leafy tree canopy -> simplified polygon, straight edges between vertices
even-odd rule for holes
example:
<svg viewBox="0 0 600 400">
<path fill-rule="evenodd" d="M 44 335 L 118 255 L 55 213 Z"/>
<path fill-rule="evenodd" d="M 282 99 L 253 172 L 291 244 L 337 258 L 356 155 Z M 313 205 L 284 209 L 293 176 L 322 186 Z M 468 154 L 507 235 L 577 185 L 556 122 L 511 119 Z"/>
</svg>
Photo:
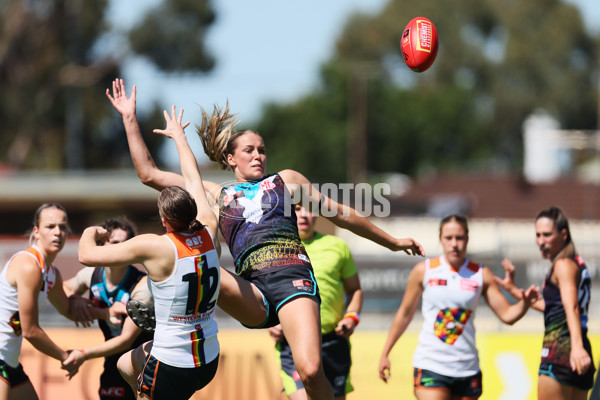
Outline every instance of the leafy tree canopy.
<svg viewBox="0 0 600 400">
<path fill-rule="evenodd" d="M 204 45 L 205 35 L 215 16 L 209 0 L 164 0 L 156 7 L 152 9 L 123 35 L 113 29 L 104 18 L 108 5 L 108 0 L 7 0 L 0 3 L 0 118 L 3 122 L 4 133 L 0 137 L 0 164 L 16 169 L 113 168 L 130 164 L 126 140 L 121 123 L 104 94 L 114 78 L 121 76 L 120 64 L 131 55 L 145 56 L 164 72 L 209 72 L 216 62 Z M 140 123 L 144 129 L 162 124 L 161 114 L 156 109 L 152 114 L 140 116 Z M 155 154 L 161 140 L 152 136 L 147 139 L 150 150 Z M 117 45 L 112 48 L 107 44 L 111 35 L 116 37 Z"/>
<path fill-rule="evenodd" d="M 434 169 L 490 168 L 499 165 L 519 166 L 522 155 L 522 122 L 536 109 L 543 108 L 555 116 L 565 128 L 592 129 L 596 128 L 598 39 L 586 32 L 578 8 L 561 0 L 504 1 L 484 0 L 431 1 L 393 0 L 377 15 L 356 14 L 348 20 L 331 57 L 322 67 L 319 89 L 292 104 L 269 104 L 257 125 L 268 147 L 276 150 L 269 153 L 269 169 L 295 168 L 316 181 L 356 179 L 363 173 L 399 172 L 414 175 Z M 408 21 L 416 16 L 426 16 L 434 22 L 440 39 L 439 53 L 433 66 L 425 73 L 414 73 L 405 66 L 399 51 L 400 37 Z M 346 175 L 348 169 L 358 171 Z"/>
</svg>

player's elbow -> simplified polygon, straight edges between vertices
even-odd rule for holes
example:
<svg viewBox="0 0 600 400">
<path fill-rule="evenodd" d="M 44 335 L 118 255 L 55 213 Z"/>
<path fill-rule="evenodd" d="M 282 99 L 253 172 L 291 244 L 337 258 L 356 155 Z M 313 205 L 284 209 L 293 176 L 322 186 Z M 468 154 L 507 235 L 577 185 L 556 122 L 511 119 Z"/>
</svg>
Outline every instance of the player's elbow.
<svg viewBox="0 0 600 400">
<path fill-rule="evenodd" d="M 22 331 L 22 335 L 24 339 L 30 342 L 35 339 L 38 335 L 37 334 L 38 329 L 42 329 L 37 326 L 30 326 L 26 327 L 23 327 Z"/>
<path fill-rule="evenodd" d="M 153 181 L 153 175 L 146 169 L 142 170 L 137 170 L 137 174 L 141 182 L 146 185 L 150 185 Z"/>
<path fill-rule="evenodd" d="M 95 261 L 89 251 L 82 251 L 80 250 L 78 254 L 79 263 L 86 266 L 91 267 L 97 266 L 96 265 Z"/>
</svg>

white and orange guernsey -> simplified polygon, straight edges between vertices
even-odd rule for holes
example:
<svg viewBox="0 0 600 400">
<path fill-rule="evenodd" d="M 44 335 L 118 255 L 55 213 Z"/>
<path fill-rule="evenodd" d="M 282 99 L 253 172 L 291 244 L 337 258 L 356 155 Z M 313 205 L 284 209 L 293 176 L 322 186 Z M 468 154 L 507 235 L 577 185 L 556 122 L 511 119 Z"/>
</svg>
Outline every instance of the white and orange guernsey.
<svg viewBox="0 0 600 400">
<path fill-rule="evenodd" d="M 423 328 L 419 336 L 419 342 L 414 354 L 413 365 L 416 368 L 432 371 L 438 374 L 454 377 L 464 377 L 474 375 L 479 372 L 479 360 L 475 340 L 475 329 L 473 322 L 483 287 L 482 265 L 473 262 L 468 259 L 456 270 L 446 262 L 445 256 L 426 260 L 426 269 L 423 282 L 422 309 L 423 319 Z"/>
<path fill-rule="evenodd" d="M 48 293 L 56 281 L 56 268 L 52 265 L 47 265 L 38 247 L 34 245 L 28 249 L 17 252 L 8 260 L 0 274 L 0 360 L 4 361 L 8 366 L 15 368 L 19 365 L 19 357 L 21 352 L 22 338 L 23 338 L 21 329 L 18 305 L 18 297 L 17 288 L 8 283 L 6 276 L 9 264 L 17 255 L 26 254 L 35 259 L 43 274 L 43 285 L 40 291 L 38 299 L 38 304 L 46 302 Z"/>
<path fill-rule="evenodd" d="M 154 299 L 156 322 L 153 346 L 150 353 L 159 361 L 174 367 L 185 368 L 199 367 L 213 361 L 219 354 L 218 329 L 214 316 L 220 283 L 220 265 L 218 255 L 211 236 L 206 228 L 193 234 L 171 233 L 164 235 L 172 242 L 176 257 L 173 273 L 166 280 L 159 282 L 149 281 Z"/>
</svg>

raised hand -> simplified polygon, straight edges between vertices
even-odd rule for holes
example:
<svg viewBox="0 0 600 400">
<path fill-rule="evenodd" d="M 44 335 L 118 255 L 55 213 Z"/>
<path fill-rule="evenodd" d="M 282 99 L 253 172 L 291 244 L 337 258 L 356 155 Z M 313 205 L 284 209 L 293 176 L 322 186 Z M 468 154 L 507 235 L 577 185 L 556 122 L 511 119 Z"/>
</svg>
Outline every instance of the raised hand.
<svg viewBox="0 0 600 400">
<path fill-rule="evenodd" d="M 539 287 L 532 285 L 526 290 L 522 290 L 522 294 L 523 298 L 527 304 L 529 306 L 533 305 L 541 296 L 540 289 Z"/>
<path fill-rule="evenodd" d="M 513 264 L 508 258 L 504 258 L 501 263 L 505 271 L 505 278 L 501 279 L 495 276 L 494 278 L 498 285 L 510 292 L 516 288 L 514 281 L 516 267 Z"/>
<path fill-rule="evenodd" d="M 112 84 L 112 89 L 113 95 L 110 94 L 110 89 L 106 89 L 106 95 L 115 109 L 123 116 L 130 115 L 135 115 L 136 111 L 136 87 L 134 84 L 132 88 L 131 96 L 128 98 L 126 94 L 126 91 L 123 79 L 115 79 Z"/>
<path fill-rule="evenodd" d="M 153 132 L 159 134 L 175 139 L 178 136 L 185 135 L 184 130 L 191 123 L 189 122 L 182 125 L 183 109 L 180 110 L 178 116 L 176 113 L 176 106 L 173 104 L 170 115 L 165 109 L 163 112 L 165 119 L 166 123 L 166 127 L 163 129 L 154 129 Z"/>
</svg>

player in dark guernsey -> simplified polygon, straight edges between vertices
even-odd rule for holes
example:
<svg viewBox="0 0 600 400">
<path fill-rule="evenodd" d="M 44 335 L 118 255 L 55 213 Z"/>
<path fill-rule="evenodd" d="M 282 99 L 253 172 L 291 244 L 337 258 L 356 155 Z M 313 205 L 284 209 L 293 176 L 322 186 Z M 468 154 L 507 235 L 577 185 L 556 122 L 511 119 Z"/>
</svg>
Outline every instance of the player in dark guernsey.
<svg viewBox="0 0 600 400">
<path fill-rule="evenodd" d="M 593 386 L 595 369 L 593 362 L 591 347 L 587 334 L 588 311 L 591 289 L 591 278 L 584 261 L 575 248 L 571 235 L 567 218 L 559 208 L 553 207 L 540 212 L 535 220 L 536 241 L 542 256 L 552 262 L 543 284 L 543 298 L 539 300 L 532 307 L 544 313 L 544 321 L 545 327 L 538 381 L 538 400 L 585 400 L 589 391 Z M 515 267 L 509 260 L 505 260 L 506 278 L 498 281 L 518 299 L 518 291 L 513 280 Z"/>
<path fill-rule="evenodd" d="M 197 130 L 207 155 L 223 169 L 233 169 L 237 183 L 223 187 L 215 183 L 203 181 L 208 196 L 216 206 L 213 210 L 219 218 L 219 226 L 234 258 L 236 271 L 241 280 L 222 272 L 221 287 L 218 305 L 248 327 L 265 328 L 281 323 L 282 329 L 294 355 L 294 362 L 310 399 L 333 399 L 333 392 L 325 376 L 321 363 L 321 340 L 318 290 L 311 266 L 298 234 L 294 209 L 294 203 L 311 204 L 316 208 L 332 211 L 325 216 L 335 224 L 394 251 L 404 251 L 410 254 L 424 255 L 423 247 L 411 238 L 403 239 L 395 238 L 373 224 L 350 207 L 340 204 L 318 192 L 304 176 L 294 170 L 284 170 L 272 175 L 266 175 L 266 155 L 265 146 L 260 135 L 252 130 L 234 131 L 237 121 L 227 108 L 221 110 L 216 106 L 211 117 L 203 111 L 202 123 Z M 182 185 L 181 175 L 159 170 L 154 164 L 141 136 L 135 113 L 135 86 L 130 99 L 126 97 L 124 82 L 118 79 L 113 84 L 113 95 L 107 94 L 113 105 L 122 115 L 133 161 L 142 182 L 158 190 L 171 185 Z M 257 303 L 254 297 L 257 287 L 264 296 L 264 306 Z M 252 286 L 243 284 L 243 280 L 251 282 Z"/>
</svg>

